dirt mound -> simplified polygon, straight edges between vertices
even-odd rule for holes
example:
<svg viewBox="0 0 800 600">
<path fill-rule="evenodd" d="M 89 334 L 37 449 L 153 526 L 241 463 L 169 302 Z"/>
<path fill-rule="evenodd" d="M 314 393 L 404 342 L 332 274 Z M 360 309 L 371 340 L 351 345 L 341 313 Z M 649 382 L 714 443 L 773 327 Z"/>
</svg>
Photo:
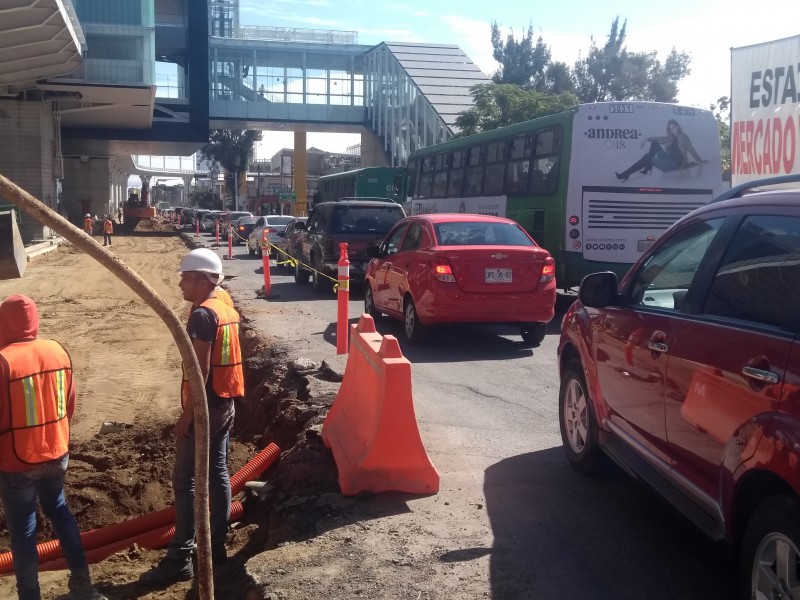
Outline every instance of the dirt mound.
<svg viewBox="0 0 800 600">
<path fill-rule="evenodd" d="M 245 325 L 242 330 L 247 396 L 238 406 L 231 444 L 231 473 L 237 471 L 261 448 L 274 441 L 282 450 L 281 458 L 264 476 L 274 489 L 265 499 L 244 495 L 245 515 L 232 531 L 229 540 L 229 553 L 236 556 L 225 569 L 241 569 L 241 576 L 220 578 L 217 597 L 244 598 L 250 588 L 243 570 L 244 561 L 254 555 L 288 540 L 304 539 L 314 534 L 317 520 L 329 507 L 313 508 L 321 494 L 338 492 L 335 466 L 319 435 L 324 417 L 334 397 L 330 394 L 317 398 L 309 393 L 309 377 L 330 375 L 323 368 L 301 373 L 289 362 L 284 351 L 271 347 L 259 333 Z M 73 444 L 67 483 L 67 497 L 82 531 L 113 524 L 134 516 L 161 509 L 172 504 L 171 473 L 174 457 L 173 423 L 144 416 L 128 428 Z M 99 586 L 115 597 L 146 597 L 135 581 L 162 553 L 133 548 L 92 567 L 93 575 Z M 153 595 L 158 598 L 184 598 L 191 584 L 180 584 Z M 54 538 L 49 522 L 40 515 L 39 541 Z M 9 550 L 4 514 L 0 513 L 0 527 L 4 530 L 0 550 Z M 129 581 L 123 588 L 134 596 L 116 595 L 120 590 L 107 583 Z"/>
<path fill-rule="evenodd" d="M 159 218 L 155 218 L 151 219 L 142 219 L 137 222 L 133 232 L 144 232 L 151 233 L 156 232 L 171 233 L 175 233 L 175 226 L 173 223 L 165 221 Z"/>
</svg>

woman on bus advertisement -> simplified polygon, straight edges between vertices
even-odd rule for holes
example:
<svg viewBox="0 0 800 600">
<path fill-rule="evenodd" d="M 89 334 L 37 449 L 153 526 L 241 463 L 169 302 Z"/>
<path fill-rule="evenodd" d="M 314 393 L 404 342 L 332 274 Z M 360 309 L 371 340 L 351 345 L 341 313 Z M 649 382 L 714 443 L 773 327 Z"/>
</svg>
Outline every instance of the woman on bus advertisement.
<svg viewBox="0 0 800 600">
<path fill-rule="evenodd" d="M 625 181 L 635 172 L 639 171 L 644 174 L 649 174 L 654 166 L 663 172 L 668 172 L 687 167 L 708 162 L 702 159 L 693 146 L 691 140 L 675 119 L 668 119 L 665 137 L 649 137 L 642 143 L 642 147 L 650 141 L 649 151 L 622 173 L 614 172 L 618 180 Z"/>
</svg>

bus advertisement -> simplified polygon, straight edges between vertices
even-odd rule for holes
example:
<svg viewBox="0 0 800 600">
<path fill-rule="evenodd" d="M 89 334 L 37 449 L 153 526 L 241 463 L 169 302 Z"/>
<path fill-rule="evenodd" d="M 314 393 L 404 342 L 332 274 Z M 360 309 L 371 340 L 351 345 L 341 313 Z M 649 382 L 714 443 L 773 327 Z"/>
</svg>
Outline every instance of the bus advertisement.
<svg viewBox="0 0 800 600">
<path fill-rule="evenodd" d="M 410 213 L 455 212 L 494 214 L 514 219 L 555 257 L 559 287 L 566 289 L 577 286 L 586 274 L 609 269 L 622 275 L 647 247 L 677 219 L 712 199 L 722 188 L 719 133 L 712 111 L 670 104 L 643 102 L 616 102 L 580 105 L 561 113 L 448 142 L 416 151 L 409 160 L 411 203 Z"/>
<path fill-rule="evenodd" d="M 743 47 L 731 49 L 731 179 L 734 186 L 767 176 L 776 176 L 800 173 L 800 81 L 800 35 L 789 38 Z"/>
</svg>

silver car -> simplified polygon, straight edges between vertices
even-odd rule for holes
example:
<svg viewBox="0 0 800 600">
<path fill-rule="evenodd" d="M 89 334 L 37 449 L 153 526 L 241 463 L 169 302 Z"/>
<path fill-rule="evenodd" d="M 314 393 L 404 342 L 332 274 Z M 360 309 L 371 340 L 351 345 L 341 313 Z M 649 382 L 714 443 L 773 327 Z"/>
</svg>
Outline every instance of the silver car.
<svg viewBox="0 0 800 600">
<path fill-rule="evenodd" d="M 271 246 L 277 243 L 280 239 L 278 234 L 285 230 L 287 224 L 295 218 L 290 215 L 268 215 L 257 218 L 256 226 L 249 235 L 247 245 L 248 251 L 250 255 L 255 255 L 262 256 L 261 241 L 263 231 L 267 231 L 267 239 Z M 270 253 L 271 257 L 276 255 L 275 249 L 271 249 Z"/>
</svg>

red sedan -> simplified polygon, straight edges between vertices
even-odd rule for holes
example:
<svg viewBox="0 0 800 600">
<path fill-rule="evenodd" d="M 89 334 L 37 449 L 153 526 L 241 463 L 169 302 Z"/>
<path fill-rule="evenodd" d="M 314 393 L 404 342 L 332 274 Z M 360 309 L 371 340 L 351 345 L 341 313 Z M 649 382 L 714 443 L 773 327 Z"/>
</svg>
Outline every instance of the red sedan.
<svg viewBox="0 0 800 600">
<path fill-rule="evenodd" d="M 428 326 L 445 323 L 501 323 L 518 325 L 523 339 L 527 344 L 538 345 L 544 338 L 547 324 L 553 317 L 556 294 L 555 263 L 548 251 L 540 247 L 519 224 L 510 219 L 472 214 L 427 214 L 407 217 L 397 223 L 381 244 L 367 247 L 367 255 L 372 258 L 365 276 L 365 312 L 375 317 L 385 314 L 403 321 L 405 337 L 412 343 L 421 341 Z"/>
</svg>

